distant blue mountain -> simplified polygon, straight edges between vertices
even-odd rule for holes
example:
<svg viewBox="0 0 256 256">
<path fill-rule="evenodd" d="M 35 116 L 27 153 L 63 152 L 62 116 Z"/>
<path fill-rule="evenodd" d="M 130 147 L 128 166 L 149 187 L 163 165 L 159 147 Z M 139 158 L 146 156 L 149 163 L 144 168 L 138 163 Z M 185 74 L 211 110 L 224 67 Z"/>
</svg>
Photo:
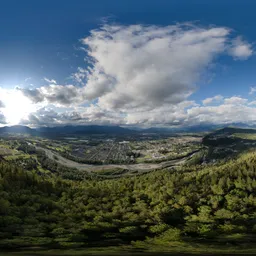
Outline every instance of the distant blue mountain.
<svg viewBox="0 0 256 256">
<path fill-rule="evenodd" d="M 249 125 L 241 123 L 234 123 L 227 125 L 200 125 L 187 127 L 171 128 L 165 128 L 153 127 L 145 129 L 133 127 L 134 128 L 126 128 L 118 126 L 112 126 L 90 125 L 74 126 L 70 125 L 66 126 L 50 127 L 43 127 L 35 129 L 30 128 L 26 126 L 17 125 L 13 126 L 6 126 L 0 128 L 0 134 L 6 133 L 19 134 L 39 135 L 45 136 L 66 135 L 77 134 L 75 135 L 98 134 L 109 134 L 114 135 L 129 134 L 152 133 L 164 134 L 179 133 L 186 133 L 190 132 L 192 133 L 213 131 L 219 129 L 224 128 L 228 129 L 229 127 L 240 128 L 247 128 L 249 129 L 256 128 L 254 125 Z"/>
<path fill-rule="evenodd" d="M 28 127 L 26 126 L 16 125 L 14 126 L 10 126 L 0 127 L 0 134 L 7 133 L 23 134 L 36 135 L 38 132 L 34 129 Z"/>
<path fill-rule="evenodd" d="M 191 132 L 205 132 L 214 130 L 219 128 L 226 127 L 222 125 L 214 125 L 208 124 L 210 125 L 200 125 L 184 127 L 163 128 L 153 127 L 146 129 L 142 130 L 143 132 L 150 133 L 174 133 Z"/>
<path fill-rule="evenodd" d="M 117 126 L 104 126 L 94 125 L 91 125 L 87 126 L 72 126 L 52 127 L 46 127 L 38 128 L 37 131 L 44 134 L 82 134 L 130 134 L 135 132 L 137 132 L 132 130 L 125 128 Z"/>
</svg>

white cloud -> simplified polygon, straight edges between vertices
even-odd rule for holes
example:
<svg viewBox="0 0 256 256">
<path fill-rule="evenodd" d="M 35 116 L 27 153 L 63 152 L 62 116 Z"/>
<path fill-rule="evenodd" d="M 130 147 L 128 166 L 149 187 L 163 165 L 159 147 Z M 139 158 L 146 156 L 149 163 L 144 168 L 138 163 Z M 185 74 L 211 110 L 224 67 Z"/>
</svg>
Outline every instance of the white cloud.
<svg viewBox="0 0 256 256">
<path fill-rule="evenodd" d="M 195 91 L 197 82 L 202 74 L 217 55 L 225 51 L 226 44 L 228 39 L 229 30 L 226 28 L 202 28 L 194 26 L 177 25 L 164 27 L 135 25 L 131 26 L 109 26 L 107 25 L 99 30 L 92 31 L 91 35 L 81 41 L 89 47 L 88 54 L 90 56 L 93 66 L 86 77 L 85 95 L 89 99 L 97 98 L 101 107 L 111 110 L 119 109 L 123 111 L 140 108 L 153 109 L 164 104 L 176 104 L 185 100 Z"/>
<path fill-rule="evenodd" d="M 223 96 L 221 95 L 216 95 L 216 96 L 209 98 L 204 99 L 202 102 L 204 105 L 208 105 L 214 102 L 214 103 L 219 102 L 223 100 Z"/>
<path fill-rule="evenodd" d="M 247 42 L 244 41 L 240 38 L 242 37 L 237 37 L 237 38 L 233 40 L 232 45 L 229 50 L 230 55 L 234 57 L 236 59 L 242 59 L 240 60 L 248 59 L 253 53 L 252 45 Z"/>
<path fill-rule="evenodd" d="M 45 81 L 50 84 L 55 84 L 56 85 L 57 84 L 56 80 L 52 79 L 44 78 Z"/>
<path fill-rule="evenodd" d="M 25 78 L 24 82 L 27 82 L 32 79 L 32 77 L 29 77 Z"/>
<path fill-rule="evenodd" d="M 83 83 L 84 79 L 87 77 L 88 73 L 88 71 L 87 70 L 80 67 L 78 68 L 76 73 L 72 74 L 71 78 L 72 78 L 79 83 Z"/>
<path fill-rule="evenodd" d="M 0 109 L 5 107 L 4 103 L 0 100 Z"/>
<path fill-rule="evenodd" d="M 27 117 L 22 119 L 21 124 L 25 125 L 36 126 L 34 127 L 43 126 L 65 125 L 70 124 L 91 124 L 112 125 L 116 124 L 117 125 L 124 124 L 124 118 L 115 112 L 109 112 L 99 108 L 99 106 L 91 105 L 87 107 L 82 107 L 66 109 L 61 108 L 43 107 L 32 113 Z"/>
<path fill-rule="evenodd" d="M 253 101 L 251 102 L 248 103 L 249 106 L 256 105 L 256 101 Z"/>
<path fill-rule="evenodd" d="M 256 91 L 256 87 L 250 87 L 250 90 L 249 95 L 251 95 L 255 93 Z"/>
<path fill-rule="evenodd" d="M 225 27 L 205 28 L 190 24 L 169 26 L 154 26 L 134 25 L 128 26 L 106 25 L 97 30 L 93 30 L 89 36 L 81 40 L 86 52 L 86 66 L 89 62 L 89 67 L 85 68 L 80 67 L 72 77 L 81 86 L 67 85 L 58 85 L 56 81 L 45 78 L 49 85 L 34 89 L 19 89 L 36 104 L 51 104 L 58 107 L 63 106 L 69 107 L 71 111 L 59 112 L 48 108 L 44 108 L 30 115 L 28 122 L 41 124 L 45 123 L 63 124 L 71 122 L 82 123 L 108 123 L 134 125 L 189 125 L 202 122 L 226 122 L 230 120 L 240 118 L 245 121 L 252 121 L 255 113 L 254 108 L 247 104 L 248 100 L 237 96 L 225 99 L 220 95 L 204 99 L 201 106 L 189 100 L 189 96 L 197 90 L 200 78 L 206 74 L 220 55 L 229 54 L 237 59 L 246 59 L 253 54 L 252 46 L 238 37 L 234 41 L 231 36 L 231 30 Z M 89 107 L 82 107 L 83 103 L 88 103 Z"/>
<path fill-rule="evenodd" d="M 189 126 L 203 124 L 228 124 L 240 122 L 251 124 L 256 124 L 256 113 L 255 102 L 250 102 L 246 99 L 235 96 L 228 98 L 224 98 L 219 105 L 200 105 L 193 101 L 184 101 L 175 105 L 165 105 L 155 108 L 154 110 L 148 111 L 141 109 L 134 111 L 124 113 L 116 111 L 109 111 L 93 104 L 83 107 L 68 108 L 64 109 L 45 107 L 38 110 L 30 114 L 27 119 L 22 119 L 22 124 L 34 126 L 50 125 L 79 124 L 99 124 L 132 125 L 132 126 L 136 125 L 144 127 L 153 126 Z"/>
<path fill-rule="evenodd" d="M 178 126 L 189 126 L 203 124 L 228 124 L 241 122 L 245 123 L 256 124 L 256 107 L 247 106 L 246 100 L 240 100 L 239 104 L 235 96 L 230 98 L 225 99 L 224 102 L 219 105 L 211 106 L 201 106 L 192 102 L 190 106 L 184 107 L 181 103 L 168 109 L 160 109 L 149 112 L 142 112 L 132 113 L 127 116 L 127 123 L 131 125 L 136 125 L 136 124 L 153 126 L 157 125 Z"/>
<path fill-rule="evenodd" d="M 225 104 L 230 104 L 234 105 L 238 104 L 236 105 L 244 104 L 248 101 L 247 99 L 236 96 L 232 96 L 234 97 L 227 98 L 224 100 Z"/>
<path fill-rule="evenodd" d="M 188 110 L 188 120 L 190 120 L 190 123 L 198 124 L 202 123 L 221 124 L 227 124 L 240 122 L 256 124 L 256 108 L 247 106 L 242 104 L 225 104 L 225 103 L 218 106 L 211 106 L 195 107 Z"/>
</svg>

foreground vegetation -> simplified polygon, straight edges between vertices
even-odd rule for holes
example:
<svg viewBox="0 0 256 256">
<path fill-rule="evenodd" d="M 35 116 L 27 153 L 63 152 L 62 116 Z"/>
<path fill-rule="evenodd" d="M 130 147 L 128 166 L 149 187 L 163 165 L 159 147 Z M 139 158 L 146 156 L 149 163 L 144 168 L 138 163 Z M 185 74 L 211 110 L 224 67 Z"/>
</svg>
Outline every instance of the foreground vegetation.
<svg viewBox="0 0 256 256">
<path fill-rule="evenodd" d="M 59 256 L 63 255 L 68 256 L 82 256 L 93 255 L 97 256 L 104 255 L 122 255 L 126 256 L 131 255 L 135 256 L 144 255 L 151 256 L 164 255 L 173 256 L 177 255 L 181 256 L 204 255 L 208 256 L 219 255 L 233 256 L 234 255 L 255 255 L 255 247 L 250 247 L 251 245 L 249 243 L 247 248 L 240 248 L 236 246 L 228 245 L 219 248 L 211 246 L 203 246 L 196 244 L 194 245 L 182 243 L 176 244 L 169 246 L 164 246 L 154 245 L 142 248 L 137 248 L 133 246 L 113 246 L 101 248 L 90 248 L 68 249 L 42 249 L 34 248 L 22 250 L 11 251 L 6 251 L 0 252 L 0 256 L 6 256 L 4 255 L 15 256 L 40 256 L 44 255 L 53 256 Z"/>
<path fill-rule="evenodd" d="M 73 180 L 63 179 L 59 174 L 49 176 L 20 168 L 4 161 L 0 162 L 0 250 L 9 250 L 35 247 L 46 248 L 105 248 L 114 245 L 117 251 L 124 246 L 130 250 L 145 250 L 156 251 L 162 247 L 161 251 L 189 251 L 197 253 L 207 252 L 230 251 L 252 252 L 256 237 L 256 153 L 249 153 L 241 156 L 236 160 L 203 167 L 199 166 L 181 167 L 174 171 L 158 171 L 143 175 L 111 180 Z"/>
</svg>

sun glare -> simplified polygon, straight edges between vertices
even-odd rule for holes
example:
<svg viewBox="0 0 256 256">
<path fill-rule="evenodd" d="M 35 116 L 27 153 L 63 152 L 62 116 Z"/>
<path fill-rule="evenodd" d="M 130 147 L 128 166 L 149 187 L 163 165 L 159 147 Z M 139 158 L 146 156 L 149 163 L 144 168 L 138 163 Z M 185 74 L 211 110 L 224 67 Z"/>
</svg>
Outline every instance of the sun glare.
<svg viewBox="0 0 256 256">
<path fill-rule="evenodd" d="M 2 111 L 6 119 L 7 124 L 10 125 L 14 125 L 19 124 L 20 120 L 28 116 L 28 114 L 34 111 L 34 109 L 33 105 L 29 99 L 23 95 L 21 91 L 15 90 L 1 91 L 1 100 L 4 104 L 4 109 L 3 107 Z"/>
</svg>

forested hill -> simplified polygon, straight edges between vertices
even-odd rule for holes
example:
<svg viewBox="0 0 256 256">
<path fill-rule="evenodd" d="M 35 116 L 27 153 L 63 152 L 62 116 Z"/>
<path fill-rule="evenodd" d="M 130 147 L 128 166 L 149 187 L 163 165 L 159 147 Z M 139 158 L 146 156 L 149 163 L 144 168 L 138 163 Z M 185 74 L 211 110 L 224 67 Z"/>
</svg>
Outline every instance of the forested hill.
<svg viewBox="0 0 256 256">
<path fill-rule="evenodd" d="M 226 127 L 219 129 L 214 131 L 214 132 L 211 133 L 211 135 L 220 135 L 224 134 L 227 135 L 227 134 L 231 135 L 237 133 L 249 133 L 251 134 L 256 133 L 256 129 L 246 128 L 230 127 Z"/>
<path fill-rule="evenodd" d="M 241 244 L 250 248 L 256 241 L 256 156 L 254 152 L 217 166 L 195 167 L 184 167 L 176 172 L 164 171 L 157 171 L 145 175 L 109 180 L 68 181 L 56 176 L 49 177 L 30 172 L 4 162 L 0 162 L 0 245 L 2 249 L 22 247 L 33 247 L 37 246 L 51 248 L 61 247 L 68 248 L 130 244 L 139 248 L 156 245 L 169 246 L 192 243 L 215 244 L 218 248 L 232 242 L 232 247 Z"/>
<path fill-rule="evenodd" d="M 37 135 L 37 131 L 26 126 L 16 125 L 14 126 L 10 126 L 0 127 L 0 134 L 9 133 L 17 133 L 24 134 Z"/>
<path fill-rule="evenodd" d="M 204 126 L 195 126 L 184 128 L 153 128 L 153 127 L 145 129 L 131 128 L 127 128 L 114 125 L 105 126 L 103 125 L 78 125 L 74 126 L 70 125 L 64 126 L 51 127 L 31 128 L 26 126 L 19 125 L 11 126 L 0 127 L 0 134 L 9 133 L 20 134 L 24 134 L 40 136 L 71 135 L 75 135 L 98 134 L 108 134 L 117 135 L 126 134 L 149 133 L 169 134 L 173 133 L 192 132 L 190 133 L 211 131 L 220 126 L 210 126 L 212 125 Z M 225 127 L 210 133 L 214 135 L 221 134 L 246 133 L 256 133 L 256 129 L 251 129 L 232 127 Z"/>
<path fill-rule="evenodd" d="M 205 136 L 204 137 L 202 141 L 204 145 L 212 145 L 216 146 L 218 145 L 235 143 L 236 144 L 243 139 L 244 136 L 237 136 L 235 135 L 256 134 L 256 129 L 239 128 L 233 127 L 224 127 L 226 128 L 219 129 L 210 133 Z"/>
</svg>

